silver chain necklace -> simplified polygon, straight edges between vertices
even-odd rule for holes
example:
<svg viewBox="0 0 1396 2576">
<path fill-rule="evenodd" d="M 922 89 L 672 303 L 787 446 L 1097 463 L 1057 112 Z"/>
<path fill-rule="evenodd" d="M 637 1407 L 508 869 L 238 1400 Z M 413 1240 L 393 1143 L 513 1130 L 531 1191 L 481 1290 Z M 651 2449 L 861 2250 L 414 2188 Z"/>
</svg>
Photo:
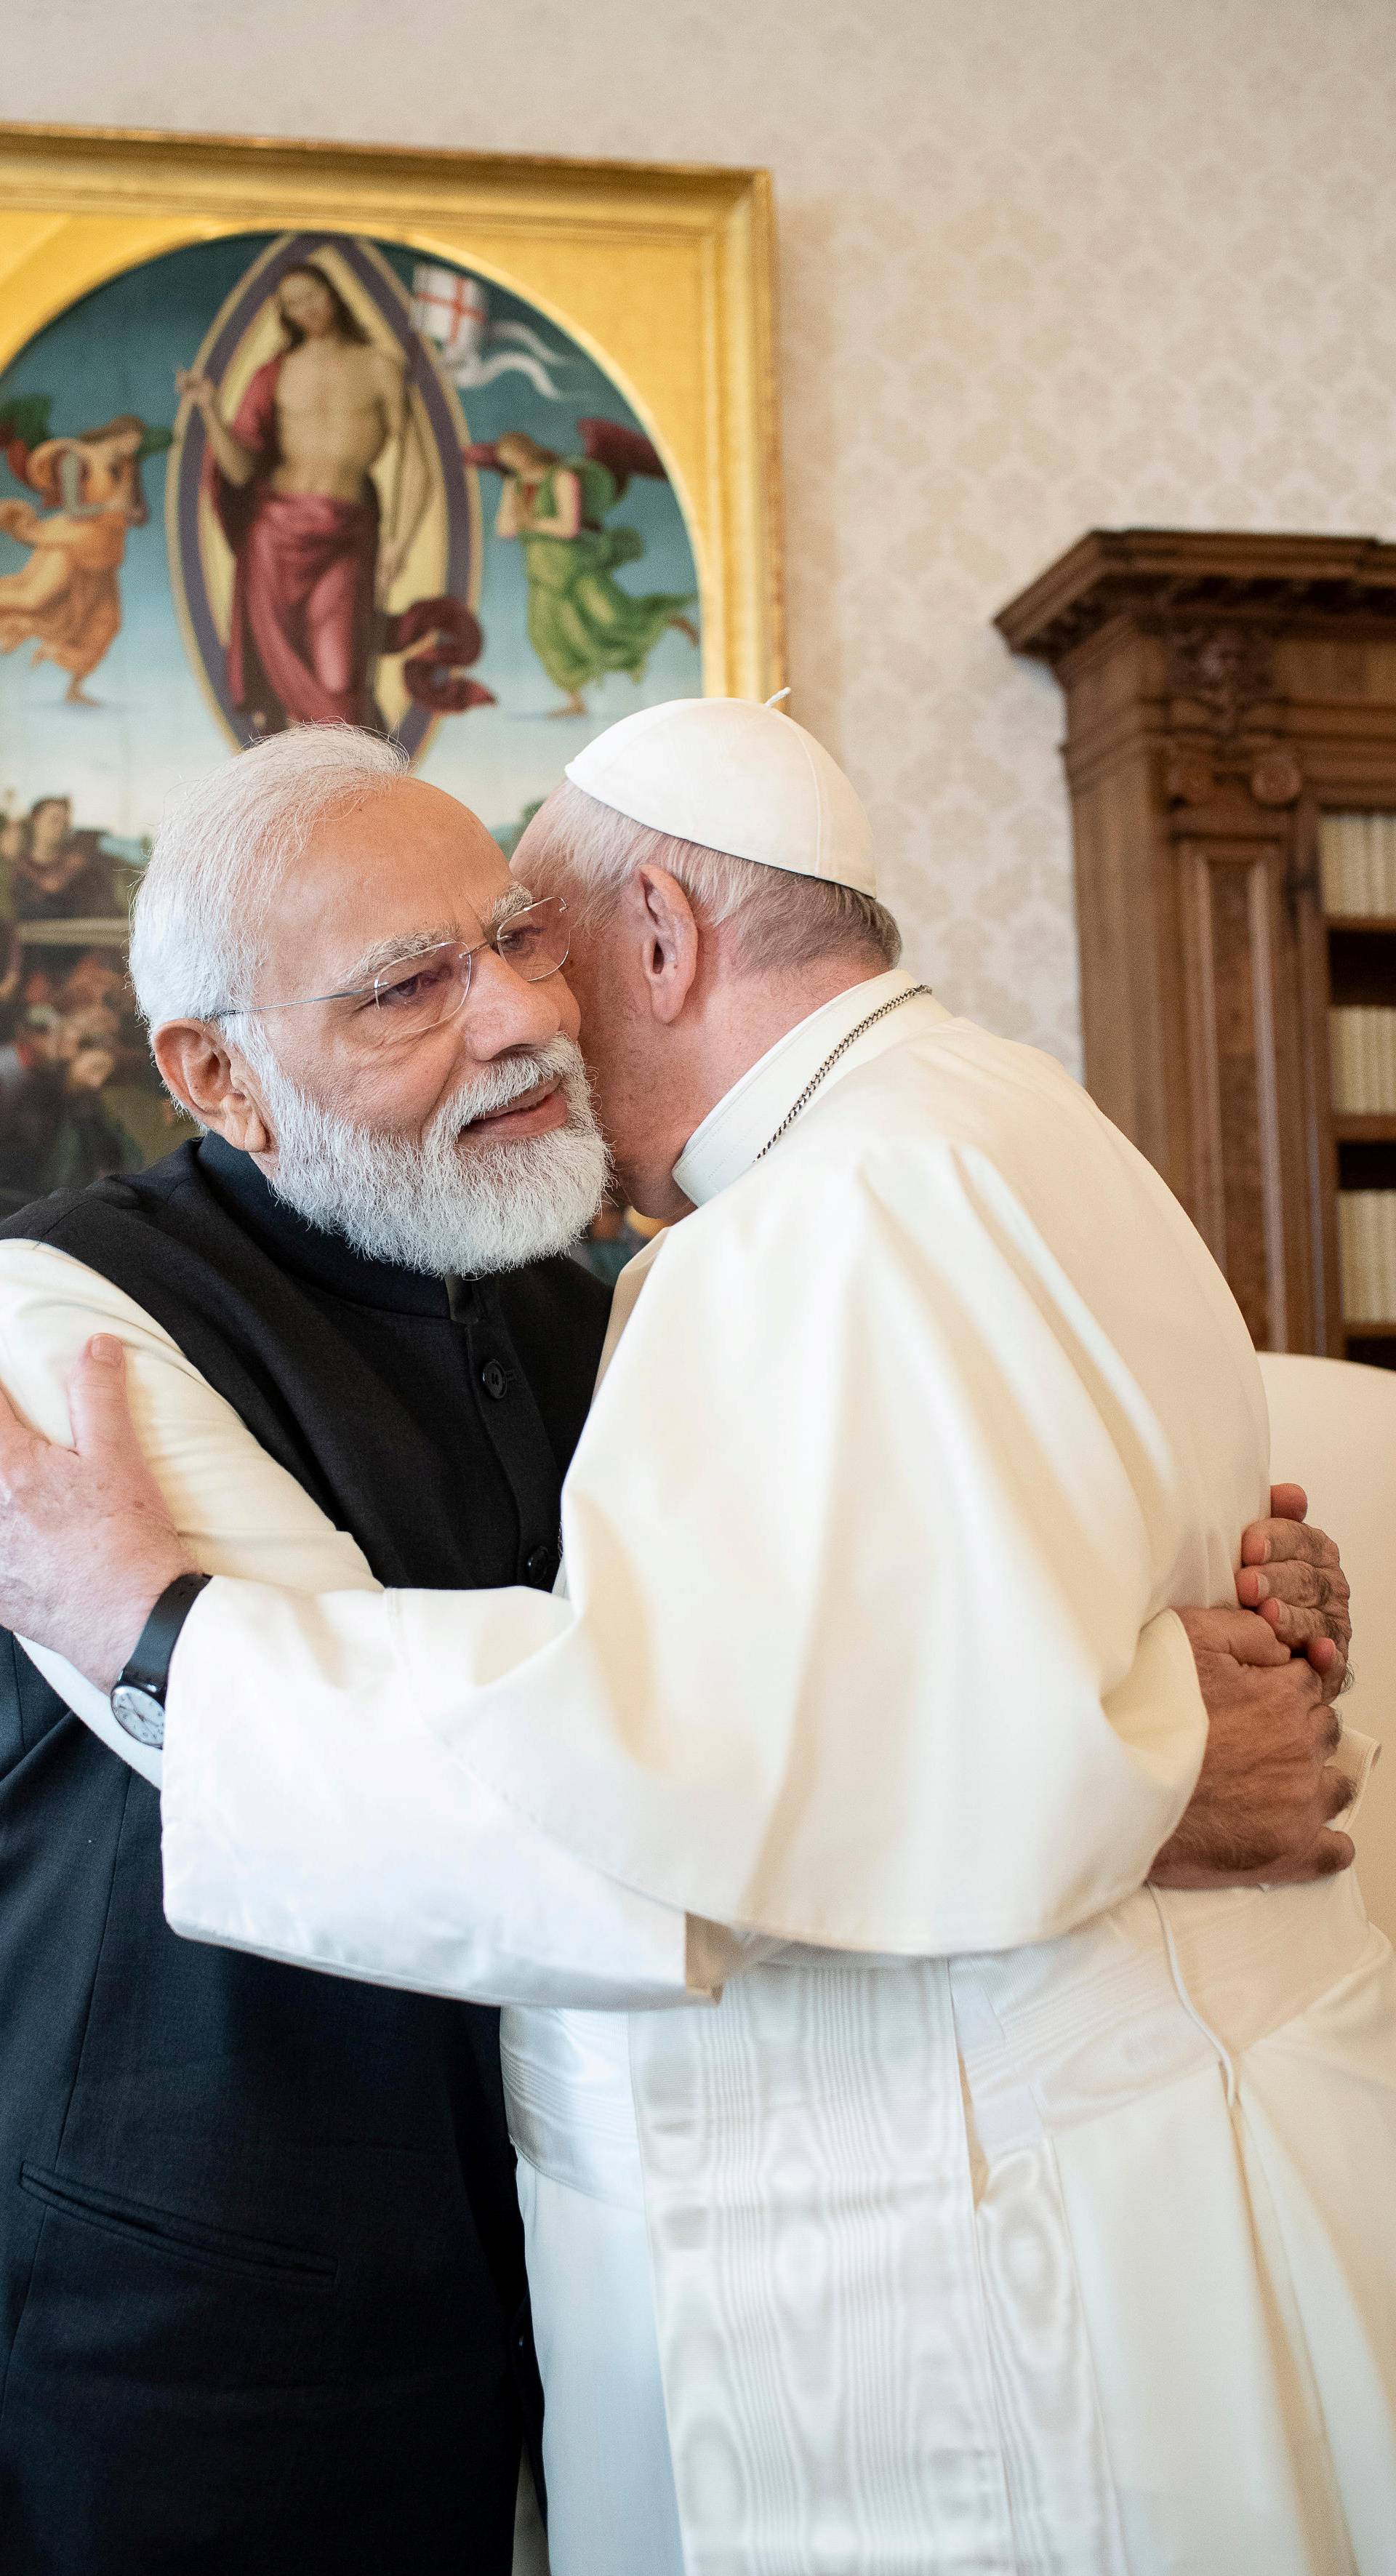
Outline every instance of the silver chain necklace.
<svg viewBox="0 0 1396 2576">
<path fill-rule="evenodd" d="M 833 1067 L 862 1035 L 904 1004 L 922 995 L 931 996 L 931 988 L 923 983 L 918 983 L 869 1014 L 852 1029 L 830 1053 L 819 1067 L 773 1134 L 755 1157 L 754 1162 L 763 1159 L 784 1136 L 815 1094 Z"/>
</svg>

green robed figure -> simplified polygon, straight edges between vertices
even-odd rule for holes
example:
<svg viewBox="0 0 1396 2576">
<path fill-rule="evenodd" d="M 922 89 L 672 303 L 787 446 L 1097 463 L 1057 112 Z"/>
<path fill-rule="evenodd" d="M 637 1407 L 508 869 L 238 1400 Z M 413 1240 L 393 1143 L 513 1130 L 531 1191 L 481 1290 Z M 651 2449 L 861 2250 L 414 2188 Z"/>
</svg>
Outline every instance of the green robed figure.
<svg viewBox="0 0 1396 2576">
<path fill-rule="evenodd" d="M 642 556 L 645 540 L 635 528 L 605 528 L 604 519 L 622 497 L 630 471 L 663 472 L 656 455 L 652 466 L 626 454 L 613 465 L 596 452 L 565 459 L 521 431 L 510 431 L 497 439 L 488 455 L 505 477 L 495 534 L 522 542 L 528 586 L 528 635 L 534 650 L 565 701 L 552 712 L 565 717 L 588 713 L 582 691 L 609 671 L 622 671 L 639 681 L 658 637 L 673 625 L 697 644 L 698 630 L 685 613 L 696 594 L 630 594 L 614 578 L 617 568 Z M 612 423 L 580 423 L 583 434 L 603 430 L 654 457 L 650 444 Z"/>
</svg>

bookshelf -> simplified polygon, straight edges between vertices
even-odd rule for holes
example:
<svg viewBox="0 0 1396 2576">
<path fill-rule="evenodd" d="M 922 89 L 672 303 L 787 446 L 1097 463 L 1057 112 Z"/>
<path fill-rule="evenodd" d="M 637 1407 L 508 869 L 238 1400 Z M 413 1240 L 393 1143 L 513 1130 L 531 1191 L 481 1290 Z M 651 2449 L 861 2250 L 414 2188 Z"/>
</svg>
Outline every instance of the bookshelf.
<svg viewBox="0 0 1396 2576">
<path fill-rule="evenodd" d="M 1396 812 L 1329 810 L 1318 817 L 1319 894 L 1325 929 L 1328 1009 L 1330 1177 L 1337 1208 L 1339 1302 L 1344 1346 L 1348 1355 L 1396 1368 Z"/>
<path fill-rule="evenodd" d="M 1047 663 L 1066 699 L 1064 759 L 1072 811 L 1087 1083 L 1097 1098 L 1168 1179 L 1222 1263 L 1258 1346 L 1330 1353 L 1396 1368 L 1396 546 L 1373 539 L 1125 529 L 1091 532 L 1010 603 L 995 621 L 1010 648 Z"/>
</svg>

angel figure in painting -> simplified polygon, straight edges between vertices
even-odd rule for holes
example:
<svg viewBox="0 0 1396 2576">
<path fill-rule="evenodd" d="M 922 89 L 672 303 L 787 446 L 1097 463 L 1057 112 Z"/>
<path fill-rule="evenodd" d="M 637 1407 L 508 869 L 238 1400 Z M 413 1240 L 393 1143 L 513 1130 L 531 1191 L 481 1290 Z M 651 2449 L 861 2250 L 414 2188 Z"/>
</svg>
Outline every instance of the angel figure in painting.
<svg viewBox="0 0 1396 2576">
<path fill-rule="evenodd" d="M 372 694 L 377 653 L 388 648 L 377 617 L 406 558 L 429 499 L 428 469 L 408 399 L 400 353 L 371 339 L 326 271 L 310 262 L 286 269 L 275 292 L 284 343 L 279 354 L 257 369 L 232 419 L 225 418 L 215 385 L 207 375 L 181 370 L 176 383 L 203 417 L 208 439 L 207 487 L 236 562 L 227 673 L 233 702 L 255 733 L 268 734 L 305 721 L 382 725 Z M 393 447 L 386 526 L 371 468 Z"/>
<path fill-rule="evenodd" d="M 696 594 L 630 593 L 614 578 L 619 567 L 644 555 L 644 539 L 636 529 L 603 525 L 634 472 L 664 480 L 664 467 L 650 442 L 621 424 L 597 420 L 579 422 L 584 452 L 567 459 L 519 430 L 505 433 L 489 447 L 467 451 L 469 461 L 493 467 L 505 477 L 495 534 L 522 542 L 528 586 L 527 634 L 538 659 L 564 699 L 552 712 L 561 717 L 586 716 L 585 688 L 613 670 L 641 679 L 654 644 L 672 626 L 697 643 L 699 630 L 686 614 Z"/>
<path fill-rule="evenodd" d="M 141 460 L 170 443 L 170 432 L 152 429 L 136 415 L 126 414 L 76 436 L 48 436 L 49 399 L 33 396 L 11 405 L 0 419 L 0 435 L 11 470 L 49 507 L 44 514 L 26 499 L 0 498 L 0 529 L 30 551 L 28 564 L 0 577 L 0 654 L 32 641 L 34 664 L 50 661 L 68 673 L 67 704 L 97 705 L 82 686 L 112 645 L 122 623 L 119 577 L 129 529 L 148 519 L 140 472 Z"/>
</svg>

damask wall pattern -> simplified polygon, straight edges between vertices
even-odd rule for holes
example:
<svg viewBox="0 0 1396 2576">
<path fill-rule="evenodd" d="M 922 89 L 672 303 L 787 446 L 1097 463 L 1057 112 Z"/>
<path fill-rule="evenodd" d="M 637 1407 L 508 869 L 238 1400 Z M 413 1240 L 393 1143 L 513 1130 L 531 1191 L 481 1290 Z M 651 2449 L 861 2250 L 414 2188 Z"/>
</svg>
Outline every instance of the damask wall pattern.
<svg viewBox="0 0 1396 2576">
<path fill-rule="evenodd" d="M 994 610 L 1088 526 L 1144 524 L 1396 534 L 1396 64 L 1391 0 L 914 0 L 425 0 L 240 0 L 226 11 L 168 11 L 164 0 L 18 0 L 7 25 L 4 114 L 57 121 L 329 136 L 461 147 L 769 164 L 778 190 L 791 648 L 798 711 L 848 765 L 875 817 L 885 891 L 905 923 L 910 961 L 957 1007 L 1079 1063 L 1069 826 L 1059 763 L 1060 706 L 1050 677 L 1012 661 L 989 624 Z"/>
</svg>

